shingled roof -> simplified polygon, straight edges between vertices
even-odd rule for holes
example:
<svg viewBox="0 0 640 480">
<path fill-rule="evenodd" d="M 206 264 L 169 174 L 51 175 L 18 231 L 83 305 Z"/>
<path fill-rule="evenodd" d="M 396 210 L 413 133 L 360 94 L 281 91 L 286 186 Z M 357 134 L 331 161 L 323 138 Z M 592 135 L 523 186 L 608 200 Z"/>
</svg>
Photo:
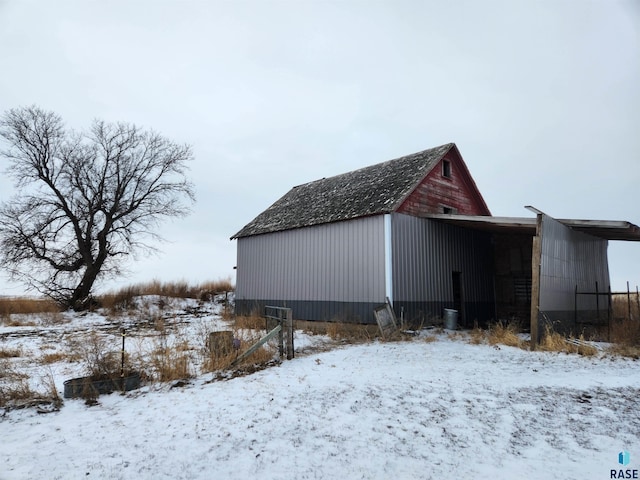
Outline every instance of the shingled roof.
<svg viewBox="0 0 640 480">
<path fill-rule="evenodd" d="M 450 143 L 444 145 L 339 175 L 300 185 L 292 189 L 233 236 L 232 239 L 352 219 L 372 215 L 394 212 L 432 169 L 455 144 Z"/>
</svg>

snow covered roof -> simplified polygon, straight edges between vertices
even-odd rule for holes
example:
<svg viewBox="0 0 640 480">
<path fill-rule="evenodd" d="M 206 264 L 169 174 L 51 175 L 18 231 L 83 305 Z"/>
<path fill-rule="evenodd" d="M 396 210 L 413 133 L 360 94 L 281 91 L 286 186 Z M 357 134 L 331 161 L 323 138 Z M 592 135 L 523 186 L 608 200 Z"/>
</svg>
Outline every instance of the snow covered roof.
<svg viewBox="0 0 640 480">
<path fill-rule="evenodd" d="M 372 215 L 394 212 L 423 179 L 454 145 L 452 142 L 444 145 L 339 175 L 300 185 L 292 189 L 233 236 L 232 239 L 357 218 Z"/>
</svg>

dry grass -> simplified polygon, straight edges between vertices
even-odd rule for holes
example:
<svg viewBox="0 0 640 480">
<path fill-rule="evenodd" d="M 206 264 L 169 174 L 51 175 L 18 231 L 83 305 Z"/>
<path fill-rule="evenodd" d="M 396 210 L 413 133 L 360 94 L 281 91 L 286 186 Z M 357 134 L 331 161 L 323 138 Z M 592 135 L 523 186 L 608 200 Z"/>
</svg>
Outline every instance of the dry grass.
<svg viewBox="0 0 640 480">
<path fill-rule="evenodd" d="M 612 344 L 608 351 L 613 354 L 616 355 L 632 358 L 636 360 L 640 359 L 640 347 L 623 344 Z"/>
<path fill-rule="evenodd" d="M 240 330 L 244 329 L 257 330 L 262 330 L 266 329 L 267 323 L 264 317 L 258 316 L 257 314 L 253 314 L 249 316 L 238 316 L 234 318 L 233 323 L 234 328 Z"/>
<path fill-rule="evenodd" d="M 135 308 L 136 298 L 141 296 L 150 295 L 154 295 L 173 298 L 190 298 L 208 301 L 212 299 L 213 295 L 228 292 L 232 292 L 234 288 L 229 278 L 215 281 L 209 281 L 197 284 L 190 284 L 186 281 L 170 282 L 162 282 L 158 280 L 153 280 L 149 282 L 132 285 L 124 287 L 119 290 L 99 296 L 98 301 L 101 306 L 108 309 L 123 310 L 127 310 Z"/>
<path fill-rule="evenodd" d="M 490 326 L 487 336 L 487 340 L 490 345 L 496 345 L 498 344 L 522 348 L 523 346 L 523 341 L 518 334 L 520 330 L 519 326 L 515 323 L 498 322 Z"/>
<path fill-rule="evenodd" d="M 192 363 L 189 355 L 182 350 L 178 349 L 174 346 L 161 346 L 152 352 L 150 363 L 153 373 L 152 378 L 158 381 L 163 382 L 187 379 L 193 377 L 193 372 Z"/>
<path fill-rule="evenodd" d="M 530 349 L 530 342 L 521 338 L 519 334 L 520 329 L 518 325 L 514 323 L 497 322 L 491 325 L 487 331 L 475 327 L 469 334 L 469 343 L 474 344 L 505 345 L 525 349 Z M 598 349 L 586 341 L 583 334 L 576 338 L 572 336 L 568 337 L 561 335 L 547 327 L 545 333 L 536 348 L 540 351 L 572 353 L 586 356 L 597 355 Z"/>
<path fill-rule="evenodd" d="M 614 320 L 611 323 L 611 342 L 621 345 L 640 347 L 640 320 L 624 318 L 626 319 Z"/>
<path fill-rule="evenodd" d="M 0 407 L 6 407 L 21 401 L 30 400 L 37 396 L 36 394 L 31 388 L 28 381 L 25 378 L 7 385 L 0 386 Z"/>
<path fill-rule="evenodd" d="M 326 322 L 322 322 L 299 320 L 295 320 L 295 326 L 306 334 L 311 335 L 326 335 L 326 329 L 327 325 Z"/>
<path fill-rule="evenodd" d="M 71 363 L 79 360 L 79 356 L 63 352 L 57 352 L 44 354 L 40 357 L 39 363 L 46 365 L 65 361 Z"/>
<path fill-rule="evenodd" d="M 14 358 L 21 357 L 22 355 L 22 350 L 19 348 L 0 348 L 0 359 Z"/>
<path fill-rule="evenodd" d="M 470 333 L 469 343 L 475 345 L 484 344 L 486 339 L 486 332 L 478 327 L 476 326 Z"/>
<path fill-rule="evenodd" d="M 572 353 L 587 356 L 597 355 L 598 351 L 595 347 L 587 343 L 583 335 L 581 335 L 577 338 L 573 337 L 568 338 L 562 335 L 561 335 L 547 327 L 545 332 L 537 348 L 542 351 L 546 351 Z"/>
<path fill-rule="evenodd" d="M 612 353 L 637 359 L 640 358 L 640 298 L 636 292 L 629 295 L 625 294 L 614 295 L 612 299 L 612 315 L 613 319 L 611 323 L 610 334 L 610 338 L 612 345 L 609 350 Z"/>
<path fill-rule="evenodd" d="M 264 319 L 262 319 L 262 329 L 240 328 L 235 327 L 232 331 L 232 336 L 233 340 L 232 344 L 217 351 L 208 348 L 208 353 L 203 364 L 203 370 L 209 372 L 223 370 L 229 368 L 243 352 L 247 350 L 261 339 L 264 335 Z M 239 363 L 236 367 L 258 366 L 265 365 L 274 360 L 275 357 L 278 352 L 277 342 L 273 340 L 264 345 Z"/>
<path fill-rule="evenodd" d="M 191 355 L 196 349 L 191 346 L 186 338 L 183 337 L 179 332 L 173 335 L 170 335 L 163 320 L 162 322 L 156 322 L 156 330 L 160 332 L 155 336 L 154 343 L 154 348 L 149 356 L 145 366 L 145 370 L 152 369 L 148 379 L 164 382 L 178 380 L 184 380 L 193 377 L 195 373 Z"/>
<path fill-rule="evenodd" d="M 60 312 L 60 308 L 56 303 L 51 300 L 46 299 L 22 297 L 13 297 L 9 298 L 0 298 L 0 315 L 2 317 L 13 314 L 25 314 L 48 313 L 56 313 Z"/>
<path fill-rule="evenodd" d="M 350 323 L 334 322 L 327 323 L 326 334 L 333 340 L 345 343 L 359 343 L 371 341 L 375 338 L 379 336 L 379 330 L 377 325 L 367 325 Z"/>
<path fill-rule="evenodd" d="M 634 319 L 638 321 L 640 320 L 640 299 L 635 292 L 628 294 L 620 294 L 612 295 L 612 312 L 613 318 L 620 319 Z"/>
<path fill-rule="evenodd" d="M 20 327 L 27 326 L 31 327 L 39 325 L 35 320 L 27 315 L 23 314 L 17 314 L 13 315 L 10 314 L 2 316 L 2 322 L 5 326 L 12 327 Z"/>
</svg>

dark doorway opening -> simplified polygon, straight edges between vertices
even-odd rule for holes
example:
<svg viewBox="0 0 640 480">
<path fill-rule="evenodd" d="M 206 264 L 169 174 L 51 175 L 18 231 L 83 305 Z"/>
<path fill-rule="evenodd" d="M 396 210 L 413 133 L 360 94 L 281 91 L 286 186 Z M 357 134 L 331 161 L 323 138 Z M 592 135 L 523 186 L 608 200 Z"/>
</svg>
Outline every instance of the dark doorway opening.
<svg viewBox="0 0 640 480">
<path fill-rule="evenodd" d="M 464 310 L 463 298 L 462 279 L 462 272 L 453 271 L 452 274 L 453 307 L 458 313 L 458 317 L 460 324 L 465 325 Z"/>
</svg>

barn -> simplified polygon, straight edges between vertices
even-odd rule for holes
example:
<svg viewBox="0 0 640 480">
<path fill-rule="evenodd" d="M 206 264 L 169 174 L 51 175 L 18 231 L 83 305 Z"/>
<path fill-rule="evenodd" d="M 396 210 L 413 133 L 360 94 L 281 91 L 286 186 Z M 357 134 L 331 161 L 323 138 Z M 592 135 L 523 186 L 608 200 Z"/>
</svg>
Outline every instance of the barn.
<svg viewBox="0 0 640 480">
<path fill-rule="evenodd" d="M 640 228 L 626 221 L 558 220 L 535 210 L 535 217 L 493 217 L 455 144 L 450 143 L 354 171 L 296 186 L 231 237 L 237 240 L 236 310 L 239 315 L 262 310 L 265 305 L 292 307 L 295 319 L 375 323 L 373 309 L 389 300 L 397 316 L 410 321 L 422 321 L 441 316 L 444 308 L 457 310 L 462 326 L 482 325 L 497 319 L 517 319 L 538 329 L 538 323 L 551 322 L 557 330 L 577 328 L 577 309 L 581 321 L 599 315 L 599 296 L 585 295 L 595 289 L 606 293 L 609 287 L 607 248 L 609 240 L 640 240 Z"/>
</svg>

